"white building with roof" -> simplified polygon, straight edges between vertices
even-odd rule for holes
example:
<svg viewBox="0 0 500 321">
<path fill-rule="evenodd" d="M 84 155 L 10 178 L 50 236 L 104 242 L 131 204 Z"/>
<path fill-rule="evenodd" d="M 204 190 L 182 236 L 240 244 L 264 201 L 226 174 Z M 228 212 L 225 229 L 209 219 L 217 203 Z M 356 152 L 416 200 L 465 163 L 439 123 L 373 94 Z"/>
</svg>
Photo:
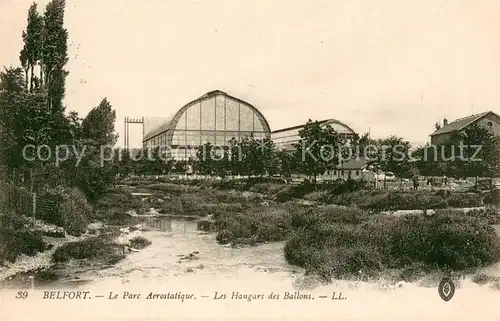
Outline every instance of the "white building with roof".
<svg viewBox="0 0 500 321">
<path fill-rule="evenodd" d="M 481 113 L 472 115 L 455 120 L 449 123 L 445 120 L 443 122 L 443 126 L 431 134 L 431 145 L 437 145 L 441 144 L 445 142 L 458 132 L 460 132 L 473 125 L 473 124 L 477 124 L 486 128 L 495 136 L 500 137 L 500 116 L 492 111 L 489 111 Z"/>
<path fill-rule="evenodd" d="M 276 130 L 271 133 L 271 138 L 278 149 L 283 150 L 288 150 L 293 149 L 294 144 L 298 143 L 300 140 L 299 131 L 303 129 L 306 124 L 303 124 Z M 336 119 L 327 119 L 318 121 L 321 127 L 330 126 L 343 137 L 348 140 L 353 139 L 356 134 L 352 128 Z"/>
</svg>

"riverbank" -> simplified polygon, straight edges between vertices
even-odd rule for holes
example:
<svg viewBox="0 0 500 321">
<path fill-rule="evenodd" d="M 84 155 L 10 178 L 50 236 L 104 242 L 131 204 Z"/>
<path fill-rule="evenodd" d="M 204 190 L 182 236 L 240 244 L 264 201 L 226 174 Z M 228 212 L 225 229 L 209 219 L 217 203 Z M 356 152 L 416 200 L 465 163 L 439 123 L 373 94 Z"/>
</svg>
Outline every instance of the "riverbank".
<svg viewBox="0 0 500 321">
<path fill-rule="evenodd" d="M 77 274 L 83 271 L 109 268 L 126 257 L 130 253 L 149 246 L 151 242 L 143 237 L 140 230 L 142 225 L 135 225 L 126 227 L 114 226 L 106 226 L 101 224 L 99 230 L 92 231 L 93 234 L 86 233 L 78 237 L 73 236 L 66 233 L 61 237 L 42 237 L 44 242 L 48 245 L 49 249 L 31 256 L 21 255 L 13 262 L 7 262 L 0 269 L 0 286 L 7 288 L 17 287 L 24 288 L 32 287 L 35 283 L 39 286 L 52 283 L 59 280 L 78 280 Z"/>
<path fill-rule="evenodd" d="M 273 242 L 250 247 L 234 248 L 217 244 L 214 233 L 204 233 L 196 230 L 196 222 L 171 219 L 166 231 L 153 230 L 144 232 L 144 236 L 153 243 L 142 252 L 133 252 L 115 265 L 101 269 L 80 269 L 69 278 L 36 288 L 42 290 L 75 290 L 88 291 L 94 295 L 104 295 L 105 298 L 85 301 L 68 301 L 62 306 L 59 300 L 43 300 L 43 306 L 54 311 L 45 315 L 53 317 L 81 313 L 87 317 L 112 318 L 146 318 L 168 314 L 170 318 L 199 317 L 202 312 L 205 319 L 211 317 L 218 319 L 231 317 L 264 318 L 289 316 L 306 320 L 317 316 L 335 318 L 351 317 L 372 319 L 376 316 L 399 319 L 411 313 L 413 317 L 435 318 L 456 316 L 462 318 L 486 318 L 494 315 L 499 295 L 497 281 L 492 281 L 493 275 L 499 275 L 500 267 L 492 266 L 492 271 L 484 271 L 490 279 L 486 282 L 480 282 L 480 273 L 468 275 L 452 275 L 457 290 L 454 298 L 446 303 L 441 300 L 436 289 L 439 282 L 445 274 L 436 272 L 423 275 L 413 282 L 397 282 L 388 275 L 384 278 L 376 279 L 359 278 L 351 280 L 334 280 L 328 285 L 314 275 L 305 275 L 304 269 L 288 264 L 283 256 L 284 242 Z M 145 300 L 150 293 L 158 294 L 177 293 L 192 295 L 197 299 Z M 7 316 L 21 306 L 6 290 Z M 265 299 L 246 300 L 232 299 L 234 291 L 240 294 L 263 294 Z M 142 295 L 141 300 L 121 300 L 122 295 L 126 292 Z M 284 299 L 285 292 L 290 296 L 310 296 L 316 299 Z M 120 299 L 111 301 L 107 299 L 110 291 L 120 295 Z M 41 298 L 43 294 L 30 291 L 30 298 Z M 341 293 L 346 300 L 331 300 L 334 292 L 336 297 Z M 280 299 L 267 299 L 271 293 L 280 295 Z M 37 318 L 43 318 L 43 309 L 37 309 Z M 217 299 L 213 297 L 226 293 L 227 299 Z M 36 300 L 32 299 L 32 305 L 36 305 Z M 111 312 L 109 304 L 114 306 Z"/>
<path fill-rule="evenodd" d="M 393 211 L 386 213 L 374 210 L 364 210 L 351 205 L 326 204 L 317 197 L 318 192 L 306 193 L 306 197 L 286 201 L 276 198 L 283 191 L 268 184 L 245 185 L 245 191 L 239 191 L 230 186 L 227 190 L 221 182 L 215 182 L 216 186 L 204 183 L 145 183 L 116 187 L 99 205 L 97 218 L 112 225 L 115 230 L 127 228 L 137 229 L 138 222 L 148 223 L 151 229 L 169 232 L 169 227 L 163 222 L 180 220 L 188 224 L 200 225 L 205 231 L 216 232 L 206 241 L 215 242 L 214 246 L 236 250 L 243 247 L 279 241 L 282 247 L 276 255 L 300 266 L 308 274 L 317 274 L 330 282 L 340 279 L 356 282 L 370 280 L 385 282 L 389 278 L 393 284 L 400 282 L 413 282 L 423 276 L 450 272 L 449 263 L 433 266 L 436 262 L 422 262 L 420 257 L 407 257 L 407 262 L 394 263 L 400 252 L 414 247 L 419 237 L 395 247 L 395 236 L 410 240 L 412 235 L 435 235 L 433 240 L 423 238 L 422 244 L 444 244 L 439 235 L 458 233 L 457 238 L 466 237 L 471 244 L 466 252 L 451 241 L 453 262 L 460 261 L 482 262 L 474 266 L 462 266 L 456 275 L 475 275 L 483 268 L 495 262 L 497 241 L 485 225 L 495 224 L 500 216 L 498 212 L 488 206 L 463 212 L 439 208 L 444 202 L 434 202 L 439 198 L 447 200 L 445 204 L 483 204 L 475 196 L 468 196 L 463 203 L 457 203 L 460 197 L 436 193 L 427 198 L 430 202 L 437 205 L 438 209 L 422 211 L 428 214 L 439 214 L 425 220 L 434 220 L 444 215 L 453 221 L 452 230 L 426 230 L 420 225 L 435 226 L 424 221 L 405 223 L 393 217 L 381 219 L 377 217 L 397 213 Z M 62 266 L 46 268 L 49 276 L 69 280 L 76 276 L 82 282 L 80 275 L 86 271 L 112 270 L 127 260 L 128 256 L 111 263 L 97 263 L 90 260 L 70 260 Z M 389 204 L 388 208 L 394 208 L 394 201 L 408 196 L 412 204 L 419 198 L 408 194 L 394 198 L 391 193 L 386 194 L 355 191 L 338 194 L 352 201 L 360 197 L 372 197 L 378 201 L 365 200 L 365 204 Z M 388 232 L 384 234 L 386 241 L 378 242 L 366 238 L 382 234 L 368 232 L 372 230 Z M 342 238 L 365 241 L 357 243 L 336 243 Z M 496 282 L 495 276 L 488 274 L 487 282 Z M 485 238 L 488 242 L 479 244 L 476 240 Z M 471 225 L 465 216 L 474 217 Z M 375 244 L 393 244 L 377 248 Z M 178 255 L 190 255 L 196 249 Z M 414 210 L 403 216 L 414 216 Z M 303 193 L 306 187 L 302 186 L 297 189 Z M 478 238 L 471 237 L 480 229 Z M 197 266 L 188 266 L 193 271 L 197 271 Z M 344 235 L 335 241 L 334 235 Z M 344 249 L 332 252 L 332 247 Z M 173 250 L 170 243 L 165 251 Z M 477 256 L 474 251 L 482 252 L 481 257 Z M 387 229 L 384 225 L 391 225 L 393 229 Z M 131 257 L 144 254 L 131 253 Z M 435 255 L 428 251 L 426 255 Z"/>
</svg>

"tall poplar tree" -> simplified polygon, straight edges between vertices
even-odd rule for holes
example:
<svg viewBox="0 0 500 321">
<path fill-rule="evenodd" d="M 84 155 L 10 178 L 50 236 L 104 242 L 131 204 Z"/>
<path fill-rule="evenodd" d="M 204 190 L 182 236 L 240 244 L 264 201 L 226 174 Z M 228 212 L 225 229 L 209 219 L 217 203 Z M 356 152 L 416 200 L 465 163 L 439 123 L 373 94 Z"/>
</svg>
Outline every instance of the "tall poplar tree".
<svg viewBox="0 0 500 321">
<path fill-rule="evenodd" d="M 62 101 L 65 94 L 65 81 L 68 74 L 64 67 L 68 61 L 67 45 L 68 33 L 64 26 L 64 20 L 65 0 L 52 0 L 46 7 L 43 19 L 44 23 L 42 54 L 42 66 L 44 82 L 48 95 L 48 103 L 49 109 L 52 114 L 64 112 L 64 107 Z"/>
<path fill-rule="evenodd" d="M 35 75 L 35 66 L 40 63 L 41 57 L 41 51 L 43 39 L 42 40 L 43 30 L 43 19 L 37 10 L 37 4 L 33 3 L 28 11 L 27 26 L 26 31 L 23 31 L 22 37 L 23 37 L 24 46 L 20 53 L 20 60 L 25 73 L 26 89 L 32 92 L 40 81 Z"/>
</svg>

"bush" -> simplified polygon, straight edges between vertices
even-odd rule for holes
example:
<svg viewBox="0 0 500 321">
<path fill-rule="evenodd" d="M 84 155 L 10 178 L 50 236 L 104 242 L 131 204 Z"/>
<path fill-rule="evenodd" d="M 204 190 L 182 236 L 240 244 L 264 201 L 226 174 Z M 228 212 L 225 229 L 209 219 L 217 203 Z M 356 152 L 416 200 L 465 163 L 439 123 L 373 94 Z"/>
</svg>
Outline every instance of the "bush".
<svg viewBox="0 0 500 321">
<path fill-rule="evenodd" d="M 472 207 L 478 207 L 483 205 L 482 198 L 480 194 L 476 193 L 450 193 L 445 199 L 449 207 L 461 208 Z"/>
<path fill-rule="evenodd" d="M 132 195 L 127 191 L 123 191 L 115 190 L 104 197 L 96 204 L 97 208 L 104 210 L 110 210 L 114 211 L 118 210 L 124 212 L 130 210 L 135 210 L 139 215 L 145 212 L 147 208 L 147 204 L 141 201 L 141 199 Z"/>
<path fill-rule="evenodd" d="M 291 224 L 295 228 L 285 246 L 285 257 L 289 263 L 304 267 L 310 272 L 317 273 L 327 278 L 343 276 L 352 276 L 360 270 L 364 273 L 373 274 L 385 268 L 403 268 L 420 264 L 427 267 L 451 270 L 461 270 L 486 266 L 500 260 L 500 238 L 485 221 L 463 215 L 457 215 L 447 212 L 439 212 L 432 216 L 414 215 L 400 217 L 376 216 L 367 219 L 358 224 L 334 221 L 328 222 L 325 216 L 318 219 L 305 216 L 299 224 Z"/>
<path fill-rule="evenodd" d="M 150 245 L 151 245 L 151 241 L 141 236 L 137 236 L 131 239 L 130 240 L 130 247 L 134 248 L 135 249 L 142 249 Z"/>
<path fill-rule="evenodd" d="M 500 211 L 491 207 L 487 207 L 483 209 L 476 209 L 465 212 L 458 210 L 449 209 L 439 210 L 438 213 L 452 217 L 459 216 L 466 218 L 471 218 L 482 221 L 485 224 L 491 225 L 500 224 Z"/>
<path fill-rule="evenodd" d="M 269 183 L 259 183 L 250 187 L 248 190 L 252 192 L 267 195 L 273 195 L 280 191 L 283 187 L 284 186 L 283 184 Z"/>
<path fill-rule="evenodd" d="M 21 214 L 15 212 L 11 210 L 3 212 L 0 212 L 0 217 L 1 227 L 8 230 L 19 230 L 24 228 L 28 222 L 28 221 L 27 217 Z"/>
<path fill-rule="evenodd" d="M 426 191 L 406 191 L 360 190 L 358 191 L 345 193 L 337 195 L 332 195 L 328 202 L 341 205 L 350 206 L 357 206 L 364 209 L 379 211 L 406 210 L 431 209 L 442 209 L 450 207 L 478 207 L 482 205 L 481 195 L 473 193 L 459 193 L 455 192 L 447 193 L 443 191 L 434 192 Z"/>
<path fill-rule="evenodd" d="M 493 205 L 500 206 L 500 189 L 498 188 L 493 188 L 489 194 L 484 198 L 484 203 Z"/>
<path fill-rule="evenodd" d="M 39 203 L 41 209 L 37 214 L 37 218 L 64 228 L 68 233 L 73 235 L 78 236 L 84 233 L 88 224 L 93 216 L 93 209 L 87 201 L 85 195 L 77 189 L 73 189 L 69 190 L 61 188 L 48 191 L 41 195 Z"/>
<path fill-rule="evenodd" d="M 15 230 L 8 230 L 4 228 L 0 228 L 0 263 L 4 263 L 5 261 L 14 262 L 19 255 L 24 254 L 30 256 L 34 256 L 36 253 L 44 251 L 50 247 L 44 242 L 40 233 L 34 232 L 27 229 Z"/>
<path fill-rule="evenodd" d="M 123 258 L 123 248 L 119 245 L 113 243 L 108 240 L 94 237 L 80 241 L 67 243 L 56 249 L 53 255 L 54 262 L 64 262 L 71 259 L 88 259 L 100 261 L 106 264 L 114 264 Z"/>
<path fill-rule="evenodd" d="M 244 192 L 238 192 L 233 190 L 231 191 L 217 191 L 215 195 L 217 202 L 228 203 L 238 203 L 243 204 L 254 203 L 262 201 L 263 199 L 262 195 L 246 191 Z"/>
<path fill-rule="evenodd" d="M 195 186 L 191 186 L 183 185 L 172 183 L 155 183 L 157 184 L 153 184 L 145 185 L 144 188 L 150 190 L 156 190 L 169 193 L 170 194 L 178 195 L 188 192 L 186 191 L 190 191 L 200 189 Z"/>
<path fill-rule="evenodd" d="M 217 240 L 221 243 L 227 243 L 229 242 L 243 244 L 254 244 L 263 242 L 284 240 L 291 228 L 291 214 L 285 209 L 273 208 L 262 206 L 254 206 L 245 210 L 241 213 L 232 213 L 220 214 L 216 219 L 216 227 L 218 231 Z"/>
<path fill-rule="evenodd" d="M 348 181 L 336 181 L 329 189 L 331 195 L 340 195 L 346 193 L 352 192 L 365 189 L 368 187 L 366 183 L 367 182 L 350 179 L 346 180 Z"/>
<path fill-rule="evenodd" d="M 276 201 L 281 202 L 286 202 L 291 200 L 301 198 L 305 195 L 313 192 L 317 190 L 318 186 L 308 182 L 304 182 L 298 185 L 288 185 L 276 194 Z"/>
<path fill-rule="evenodd" d="M 295 209 L 291 210 L 292 216 L 291 224 L 293 228 L 302 228 L 312 226 L 316 224 L 344 223 L 347 224 L 358 224 L 367 218 L 369 214 L 362 210 L 354 208 L 340 208 L 332 205 L 319 208 L 303 207 L 305 208 L 296 207 Z"/>
</svg>

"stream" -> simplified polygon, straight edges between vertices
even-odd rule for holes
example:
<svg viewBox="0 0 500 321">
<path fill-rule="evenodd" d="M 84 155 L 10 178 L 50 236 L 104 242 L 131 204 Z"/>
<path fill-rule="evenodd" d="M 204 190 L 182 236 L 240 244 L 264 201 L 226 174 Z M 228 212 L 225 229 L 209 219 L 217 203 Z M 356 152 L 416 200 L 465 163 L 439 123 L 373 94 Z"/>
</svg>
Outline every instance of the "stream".
<svg viewBox="0 0 500 321">
<path fill-rule="evenodd" d="M 182 319 L 197 318 L 220 320 L 258 318 L 272 319 L 287 316 L 303 320 L 343 318 L 405 318 L 426 319 L 432 318 L 489 319 L 500 317 L 500 291 L 490 285 L 479 285 L 466 278 L 456 284 L 456 292 L 451 301 L 445 302 L 438 296 L 437 285 L 441 279 L 430 280 L 427 284 L 370 282 L 360 281 L 337 281 L 326 285 L 318 283 L 314 277 L 305 277 L 303 269 L 286 264 L 283 254 L 283 243 L 270 243 L 253 247 L 233 248 L 217 244 L 214 233 L 208 233 L 197 230 L 197 222 L 164 218 L 150 220 L 151 230 L 142 234 L 153 243 L 139 252 L 131 252 L 126 258 L 115 265 L 106 269 L 81 271 L 72 279 L 57 280 L 36 285 L 36 291 L 79 290 L 102 296 L 83 305 L 79 300 L 65 300 L 63 306 L 59 300 L 43 300 L 44 312 L 39 310 L 33 315 L 38 319 L 59 317 L 64 318 L 75 315 L 99 319 L 111 318 L 116 319 L 155 318 L 160 316 L 171 319 Z M 177 296 L 177 299 L 145 299 L 150 293 Z M 500 276 L 500 264 L 490 268 L 489 273 Z M 123 295 L 132 297 L 135 293 L 143 299 L 122 299 Z M 20 301 L 13 301 L 6 313 L 18 305 Z M 252 294 L 260 294 L 266 299 L 260 299 Z M 346 299 L 332 300 L 340 295 Z M 110 299 L 116 293 L 120 299 Z M 269 299 L 274 295 L 279 295 L 279 299 Z M 250 295 L 250 301 L 241 295 Z"/>
</svg>

